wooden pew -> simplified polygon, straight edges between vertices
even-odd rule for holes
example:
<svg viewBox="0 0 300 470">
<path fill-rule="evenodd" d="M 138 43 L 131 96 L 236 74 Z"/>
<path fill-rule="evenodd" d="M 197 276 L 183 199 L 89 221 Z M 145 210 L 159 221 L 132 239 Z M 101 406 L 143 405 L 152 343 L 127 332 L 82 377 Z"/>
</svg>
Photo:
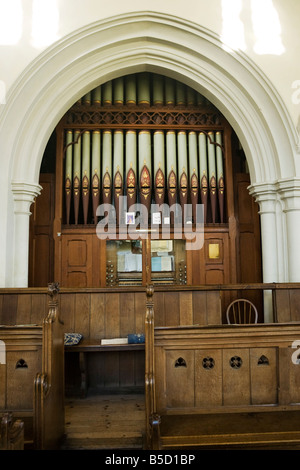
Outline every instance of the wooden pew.
<svg viewBox="0 0 300 470">
<path fill-rule="evenodd" d="M 0 450 L 24 450 L 24 422 L 21 420 L 14 420 L 12 413 L 4 413 L 2 417 L 1 423 L 0 436 Z"/>
<path fill-rule="evenodd" d="M 146 404 L 146 440 L 148 449 L 216 448 L 245 448 L 300 447 L 300 367 L 297 349 L 294 348 L 294 341 L 300 338 L 300 322 L 295 322 L 249 325 L 219 325 L 154 327 L 155 317 L 154 313 L 153 288 L 149 286 L 147 290 L 146 329 L 146 367 L 145 382 Z"/>
<path fill-rule="evenodd" d="M 2 308 L 2 320 L 6 319 L 8 324 L 0 325 L 0 350 L 0 413 L 13 412 L 15 418 L 24 421 L 24 447 L 40 449 L 56 447 L 64 432 L 64 360 L 63 327 L 58 314 L 58 285 L 50 284 L 47 291 L 43 290 L 25 290 L 17 291 L 1 290 L 0 301 Z M 45 320 L 37 324 L 12 324 L 15 319 L 21 321 L 21 317 L 31 319 L 41 317 Z M 45 318 L 46 299 L 48 296 L 48 313 Z M 38 309 L 32 312 L 26 310 L 34 305 Z"/>
<path fill-rule="evenodd" d="M 13 326 L 5 325 L 1 325 L 0 330 L 0 339 L 2 347 L 2 354 L 3 358 L 0 362 L 0 413 L 13 412 L 15 419 L 21 419 L 24 423 L 24 442 L 25 448 L 33 448 L 33 420 L 34 410 L 33 387 L 35 377 L 41 368 L 42 362 L 42 355 L 43 335 L 42 326 L 34 325 L 19 325 Z"/>
<path fill-rule="evenodd" d="M 48 295 L 49 293 L 49 312 L 43 323 L 43 337 L 42 366 L 41 370 L 37 375 L 34 382 L 34 440 L 35 448 L 40 450 L 51 449 L 56 449 L 60 447 L 64 434 L 65 419 L 64 408 L 64 341 L 63 324 L 60 319 L 58 307 L 58 296 L 59 288 L 57 284 L 49 284 Z"/>
</svg>

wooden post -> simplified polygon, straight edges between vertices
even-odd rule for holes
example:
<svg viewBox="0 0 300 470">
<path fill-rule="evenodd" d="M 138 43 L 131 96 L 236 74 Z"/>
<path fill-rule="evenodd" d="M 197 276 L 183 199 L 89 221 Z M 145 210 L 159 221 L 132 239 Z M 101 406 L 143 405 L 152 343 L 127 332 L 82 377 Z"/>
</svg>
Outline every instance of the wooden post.
<svg viewBox="0 0 300 470">
<path fill-rule="evenodd" d="M 152 285 L 148 285 L 146 289 L 146 306 L 145 329 L 145 399 L 146 421 L 146 444 L 148 449 L 151 448 L 151 426 L 150 419 L 155 413 L 156 408 L 155 389 L 155 376 L 154 353 L 154 304 L 153 299 L 154 289 Z"/>
</svg>

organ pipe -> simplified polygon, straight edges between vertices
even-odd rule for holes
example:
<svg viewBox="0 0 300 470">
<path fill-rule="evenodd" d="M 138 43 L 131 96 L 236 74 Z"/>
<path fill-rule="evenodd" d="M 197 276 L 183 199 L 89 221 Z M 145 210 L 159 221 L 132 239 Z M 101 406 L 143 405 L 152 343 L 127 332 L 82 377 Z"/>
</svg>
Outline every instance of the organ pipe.
<svg viewBox="0 0 300 470">
<path fill-rule="evenodd" d="M 117 105 L 123 105 L 124 101 L 124 92 L 123 81 L 123 77 L 121 77 L 116 79 L 115 79 L 113 83 L 114 85 L 113 89 L 114 97 L 114 104 Z"/>
<path fill-rule="evenodd" d="M 125 151 L 126 159 L 126 182 L 127 204 L 128 211 L 136 203 L 137 193 L 137 142 L 136 131 L 129 130 L 126 133 Z"/>
<path fill-rule="evenodd" d="M 167 160 L 166 164 L 167 168 L 167 182 L 168 198 L 168 202 L 170 207 L 176 203 L 177 189 L 177 176 L 176 153 L 176 135 L 174 131 L 168 131 L 166 137 L 166 156 Z M 171 223 L 174 223 L 174 213 L 172 210 L 170 215 L 171 219 Z"/>
<path fill-rule="evenodd" d="M 84 224 L 87 224 L 88 212 L 89 205 L 90 185 L 90 131 L 84 131 L 82 139 L 82 172 L 81 176 L 82 180 L 82 196 L 83 212 Z"/>
<path fill-rule="evenodd" d="M 150 104 L 150 78 L 149 73 L 145 72 L 146 73 L 142 73 L 138 74 L 138 104 L 140 105 L 144 105 L 149 106 Z"/>
<path fill-rule="evenodd" d="M 112 104 L 112 81 L 110 80 L 103 85 L 103 104 L 107 106 L 113 105 Z"/>
<path fill-rule="evenodd" d="M 79 130 L 75 130 L 74 137 L 75 142 L 74 147 L 74 151 L 73 174 L 73 190 L 74 208 L 74 212 L 75 224 L 78 224 L 79 211 L 80 195 L 80 191 L 81 183 L 80 185 L 81 165 L 81 134 Z"/>
<path fill-rule="evenodd" d="M 192 213 L 194 224 L 196 221 L 196 212 L 199 194 L 199 184 L 198 163 L 197 140 L 196 132 L 192 131 L 188 135 L 189 162 L 190 174 L 189 182 L 190 186 L 190 193 L 192 208 Z"/>
<path fill-rule="evenodd" d="M 94 221 L 96 224 L 97 220 L 96 212 L 100 202 L 100 182 L 101 160 L 101 135 L 100 131 L 95 130 L 92 134 L 92 170 L 91 168 L 92 173 L 91 177 L 92 189 L 92 197 L 93 213 Z"/>
<path fill-rule="evenodd" d="M 140 132 L 139 133 L 138 150 L 139 158 L 140 178 L 139 176 L 140 184 L 140 197 L 141 203 L 145 205 L 149 214 L 151 202 L 151 191 L 152 187 L 151 182 L 151 136 L 150 131 L 145 130 Z"/>
<path fill-rule="evenodd" d="M 217 197 L 216 173 L 216 161 L 215 154 L 214 133 L 209 131 L 208 136 L 209 136 L 208 141 L 208 160 L 209 182 L 209 186 L 211 206 L 212 218 L 212 222 L 215 223 L 216 219 Z"/>
<path fill-rule="evenodd" d="M 93 89 L 92 94 L 92 103 L 95 104 L 101 104 L 101 85 L 100 85 Z"/>
<path fill-rule="evenodd" d="M 183 220 L 185 220 L 186 214 L 186 205 L 188 201 L 188 176 L 187 171 L 188 167 L 187 148 L 187 143 L 186 132 L 180 131 L 177 135 L 177 140 L 178 162 L 178 177 L 179 195 L 183 216 Z"/>
<path fill-rule="evenodd" d="M 66 151 L 65 174 L 65 192 L 66 214 L 66 223 L 69 224 L 70 220 L 71 195 L 72 189 L 72 169 L 73 161 L 72 163 L 73 153 L 73 147 L 71 144 L 73 140 L 73 130 L 67 130 L 66 135 Z"/>
<path fill-rule="evenodd" d="M 153 78 L 153 105 L 156 106 L 160 106 L 164 104 L 164 81 L 163 76 L 154 73 Z"/>
<path fill-rule="evenodd" d="M 153 150 L 154 154 L 153 158 L 154 164 L 154 182 L 155 180 L 154 186 L 155 200 L 156 204 L 160 205 L 164 203 L 165 193 L 165 152 L 164 135 L 163 131 L 155 131 L 153 138 Z"/>
<path fill-rule="evenodd" d="M 199 143 L 199 164 L 200 186 L 200 192 L 201 202 L 204 207 L 204 224 L 207 220 L 207 213 L 208 191 L 208 184 L 207 161 L 207 142 L 206 133 L 200 132 L 198 137 Z"/>
<path fill-rule="evenodd" d="M 218 197 L 219 204 L 220 218 L 220 222 L 223 223 L 224 221 L 224 191 L 225 187 L 224 182 L 223 163 L 222 146 L 222 137 L 221 132 L 216 132 L 216 143 L 218 144 L 216 147 L 216 155 L 217 175 Z"/>
<path fill-rule="evenodd" d="M 123 183 L 124 185 L 123 178 L 124 170 L 123 139 L 123 131 L 119 130 L 114 132 L 113 159 L 113 167 L 114 189 L 114 201 L 116 213 L 117 221 L 121 220 L 120 219 L 120 198 L 123 194 Z"/>
<path fill-rule="evenodd" d="M 110 130 L 105 131 L 103 133 L 103 144 L 102 175 L 102 185 L 103 203 L 110 204 L 112 199 L 112 135 Z"/>
<path fill-rule="evenodd" d="M 165 79 L 165 104 L 169 106 L 174 105 L 175 103 L 175 87 L 174 80 L 171 79 L 167 77 Z"/>
<path fill-rule="evenodd" d="M 126 76 L 125 81 L 126 105 L 135 105 L 136 103 L 136 79 L 134 74 Z"/>
</svg>

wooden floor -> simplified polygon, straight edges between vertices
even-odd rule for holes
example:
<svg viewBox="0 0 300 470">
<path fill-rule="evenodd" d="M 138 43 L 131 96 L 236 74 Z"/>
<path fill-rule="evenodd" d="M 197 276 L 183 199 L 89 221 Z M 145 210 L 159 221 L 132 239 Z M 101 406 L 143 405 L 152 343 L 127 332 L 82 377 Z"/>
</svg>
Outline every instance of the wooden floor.
<svg viewBox="0 0 300 470">
<path fill-rule="evenodd" d="M 139 394 L 133 395 L 131 394 L 117 395 L 92 395 L 82 399 L 78 398 L 66 399 L 65 410 L 65 431 L 66 437 L 62 449 L 80 449 L 84 450 L 107 449 L 143 449 L 143 445 L 145 425 L 145 415 L 144 394 Z"/>
</svg>

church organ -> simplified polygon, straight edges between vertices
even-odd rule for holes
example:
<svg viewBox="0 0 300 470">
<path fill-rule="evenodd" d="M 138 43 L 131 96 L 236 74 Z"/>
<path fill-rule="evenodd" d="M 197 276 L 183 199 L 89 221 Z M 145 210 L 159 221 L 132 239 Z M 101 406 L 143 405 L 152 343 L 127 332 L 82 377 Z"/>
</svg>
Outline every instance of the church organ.
<svg viewBox="0 0 300 470">
<path fill-rule="evenodd" d="M 239 280 L 241 268 L 239 257 L 239 211 L 246 210 L 237 201 L 236 191 L 245 191 L 247 187 L 236 182 L 235 169 L 240 164 L 231 127 L 219 111 L 201 94 L 174 79 L 153 73 L 143 72 L 116 78 L 94 88 L 73 105 L 58 124 L 56 134 L 55 212 L 53 223 L 54 250 L 55 256 L 54 276 L 64 287 L 98 287 L 139 284 L 144 285 L 148 282 L 192 285 L 233 283 Z M 196 207 L 203 204 L 204 242 L 199 250 L 184 250 L 185 233 L 194 231 L 199 214 Z M 139 250 L 139 271 L 118 271 L 127 248 L 134 261 L 134 250 Z M 171 242 L 169 251 L 154 252 L 149 239 Z M 259 267 L 249 282 L 260 280 Z M 250 195 L 243 195 L 243 201 L 251 205 Z M 258 225 L 252 210 L 250 223 Z M 102 229 L 102 237 L 97 236 L 97 227 Z M 134 232 L 134 237 L 127 235 Z"/>
</svg>

